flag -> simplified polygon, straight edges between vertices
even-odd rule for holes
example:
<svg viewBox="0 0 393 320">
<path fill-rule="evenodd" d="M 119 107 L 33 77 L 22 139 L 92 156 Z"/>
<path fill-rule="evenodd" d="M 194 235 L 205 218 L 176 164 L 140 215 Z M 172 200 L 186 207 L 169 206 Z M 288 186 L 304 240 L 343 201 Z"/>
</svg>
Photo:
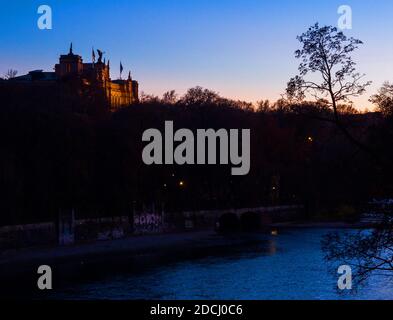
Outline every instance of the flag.
<svg viewBox="0 0 393 320">
<path fill-rule="evenodd" d="M 120 75 L 121 75 L 124 69 L 122 64 L 120 61 Z"/>
</svg>

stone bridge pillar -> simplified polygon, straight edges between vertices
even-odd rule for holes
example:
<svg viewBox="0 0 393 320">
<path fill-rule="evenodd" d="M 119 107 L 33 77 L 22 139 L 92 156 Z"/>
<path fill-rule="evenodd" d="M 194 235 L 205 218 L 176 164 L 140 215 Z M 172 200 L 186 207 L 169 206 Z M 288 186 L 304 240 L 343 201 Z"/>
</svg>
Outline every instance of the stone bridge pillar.
<svg viewBox="0 0 393 320">
<path fill-rule="evenodd" d="M 58 241 L 59 245 L 63 246 L 67 245 L 71 245 L 75 243 L 75 211 L 74 209 L 68 210 L 64 210 L 64 209 L 59 211 L 58 220 L 57 230 L 58 236 Z"/>
</svg>

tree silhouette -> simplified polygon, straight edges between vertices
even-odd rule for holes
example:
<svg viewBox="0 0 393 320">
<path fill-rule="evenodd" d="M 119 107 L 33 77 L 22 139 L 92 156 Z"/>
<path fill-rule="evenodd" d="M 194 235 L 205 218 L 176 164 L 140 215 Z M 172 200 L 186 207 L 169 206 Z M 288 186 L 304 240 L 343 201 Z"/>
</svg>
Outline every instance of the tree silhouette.
<svg viewBox="0 0 393 320">
<path fill-rule="evenodd" d="M 341 234 L 336 232 L 328 234 L 322 241 L 322 248 L 326 254 L 325 258 L 329 261 L 336 261 L 343 265 L 348 265 L 352 267 L 353 271 L 355 284 L 357 285 L 361 284 L 368 279 L 371 275 L 376 273 L 382 275 L 392 275 L 393 267 L 393 240 L 392 221 L 387 215 L 383 224 L 371 231 L 365 230 Z"/>
<path fill-rule="evenodd" d="M 356 63 L 352 60 L 351 53 L 357 49 L 362 43 L 361 41 L 353 38 L 348 38 L 334 27 L 330 26 L 319 27 L 316 23 L 314 26 L 309 28 L 308 31 L 297 38 L 301 43 L 303 48 L 295 52 L 296 58 L 301 59 L 301 63 L 299 67 L 299 75 L 291 79 L 287 88 L 287 92 L 290 97 L 294 97 L 301 100 L 309 93 L 318 99 L 323 98 L 328 98 L 335 114 L 336 120 L 338 120 L 338 113 L 337 106 L 339 102 L 348 102 L 353 97 L 359 96 L 364 93 L 366 88 L 371 82 L 361 83 L 361 79 L 365 76 L 357 72 L 355 68 Z M 317 73 L 322 77 L 320 82 L 306 79 L 306 77 L 313 73 Z"/>
<path fill-rule="evenodd" d="M 162 102 L 165 104 L 175 104 L 178 100 L 178 95 L 177 95 L 175 90 L 170 90 L 172 91 L 165 92 L 163 95 Z"/>
<path fill-rule="evenodd" d="M 205 105 L 218 103 L 218 102 L 223 100 L 224 99 L 219 96 L 219 94 L 213 91 L 197 86 L 198 87 L 190 88 L 185 95 L 181 98 L 180 102 L 186 106 L 201 105 Z"/>
<path fill-rule="evenodd" d="M 15 78 L 18 73 L 18 71 L 13 69 L 9 69 L 9 71 L 8 69 L 5 75 L 5 79 L 7 80 Z"/>
<path fill-rule="evenodd" d="M 288 83 L 286 92 L 289 99 L 300 107 L 304 105 L 304 99 L 309 96 L 314 97 L 320 105 L 332 111 L 333 118 L 329 113 L 318 115 L 318 119 L 328 121 L 336 125 L 341 132 L 355 145 L 377 160 L 379 167 L 384 169 L 386 176 L 389 172 L 390 162 L 384 153 L 378 153 L 363 142 L 355 138 L 350 132 L 343 121 L 345 115 L 354 113 L 351 106 L 351 98 L 361 96 L 372 82 L 363 81 L 364 75 L 356 71 L 356 64 L 352 58 L 352 54 L 363 43 L 359 39 L 349 38 L 336 28 L 331 26 L 320 27 L 318 23 L 297 38 L 303 47 L 295 52 L 296 58 L 301 60 L 298 70 L 299 74 L 291 79 Z M 322 244 L 326 254 L 326 260 L 351 265 L 359 282 L 364 280 L 374 271 L 393 271 L 393 257 L 392 253 L 393 235 L 391 231 L 391 220 L 387 214 L 385 221 L 378 226 L 374 232 L 347 233 L 346 235 L 332 234 L 328 235 Z M 378 95 L 374 96 L 373 100 L 380 105 L 389 104 L 391 86 L 385 85 Z"/>
<path fill-rule="evenodd" d="M 372 103 L 376 104 L 379 111 L 385 116 L 393 116 L 393 84 L 388 83 L 390 82 L 385 82 L 381 88 L 379 89 L 378 93 L 372 96 L 370 100 Z"/>
<path fill-rule="evenodd" d="M 351 98 L 361 96 L 372 82 L 362 82 L 364 75 L 357 72 L 355 68 L 356 64 L 353 60 L 351 54 L 363 43 L 359 40 L 351 37 L 349 38 L 336 28 L 331 26 L 320 27 L 318 22 L 297 38 L 303 47 L 295 52 L 296 58 L 301 60 L 299 67 L 299 75 L 291 78 L 287 85 L 286 93 L 290 101 L 303 101 L 309 94 L 317 100 L 326 99 L 328 106 L 333 110 L 334 119 L 326 118 L 323 120 L 334 122 L 344 135 L 355 145 L 375 158 L 380 158 L 372 149 L 355 138 L 349 131 L 342 121 L 340 114 L 340 104 L 346 104 L 351 103 Z M 316 76 L 320 79 L 316 80 Z"/>
<path fill-rule="evenodd" d="M 140 95 L 140 100 L 139 98 L 140 103 L 144 104 L 155 103 L 160 103 L 160 98 L 158 96 L 151 94 L 146 94 L 146 93 L 142 91 Z"/>
</svg>

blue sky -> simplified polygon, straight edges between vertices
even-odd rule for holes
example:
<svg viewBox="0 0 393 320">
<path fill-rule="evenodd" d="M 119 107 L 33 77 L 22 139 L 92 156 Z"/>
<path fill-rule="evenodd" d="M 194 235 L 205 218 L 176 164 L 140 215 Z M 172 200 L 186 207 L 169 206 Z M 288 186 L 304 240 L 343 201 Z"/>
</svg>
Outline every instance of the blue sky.
<svg viewBox="0 0 393 320">
<path fill-rule="evenodd" d="M 2 1 L 0 15 L 0 75 L 10 68 L 17 69 L 20 74 L 36 69 L 50 70 L 57 61 L 60 53 L 67 53 L 70 41 L 74 42 L 74 52 L 82 55 L 85 61 L 90 61 L 92 46 L 103 50 L 111 61 L 113 79 L 118 77 L 118 66 L 121 59 L 126 70 L 131 70 L 134 78 L 139 81 L 141 91 L 160 95 L 165 91 L 173 89 L 183 94 L 188 88 L 198 85 L 218 91 L 224 96 L 252 101 L 263 99 L 276 100 L 284 90 L 287 80 L 297 72 L 297 63 L 293 53 L 298 47 L 296 37 L 317 21 L 321 24 L 337 25 L 338 18 L 337 9 L 341 4 L 351 5 L 353 12 L 353 29 L 347 33 L 364 41 L 364 45 L 355 56 L 359 71 L 367 74 L 367 79 L 375 81 L 364 97 L 355 101 L 358 107 L 371 107 L 367 100 L 385 80 L 393 80 L 393 18 L 393 0 L 322 1 L 300 0 L 122 0 L 105 1 L 101 0 L 22 0 Z M 37 25 L 37 7 L 43 4 L 51 5 L 53 12 L 53 30 L 38 30 Z"/>
</svg>

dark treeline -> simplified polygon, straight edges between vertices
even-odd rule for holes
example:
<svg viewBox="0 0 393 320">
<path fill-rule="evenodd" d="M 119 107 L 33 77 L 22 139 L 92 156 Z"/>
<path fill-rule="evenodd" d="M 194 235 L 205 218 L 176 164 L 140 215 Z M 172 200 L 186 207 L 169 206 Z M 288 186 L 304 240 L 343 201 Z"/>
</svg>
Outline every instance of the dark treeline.
<svg viewBox="0 0 393 320">
<path fill-rule="evenodd" d="M 323 102 L 292 105 L 283 100 L 273 104 L 261 101 L 255 110 L 251 104 L 222 98 L 212 91 L 195 88 L 179 99 L 174 92 L 169 92 L 162 98 L 143 95 L 140 103 L 114 113 L 106 112 L 97 105 L 93 107 L 84 102 L 80 105 L 76 101 L 56 102 L 48 96 L 45 102 L 38 101 L 31 92 L 28 99 L 2 96 L 0 111 L 0 182 L 1 186 L 0 225 L 27 223 L 53 220 L 61 208 L 75 208 L 79 217 L 89 217 L 129 215 L 136 204 L 164 203 L 167 211 L 221 208 L 234 208 L 268 205 L 304 204 L 308 216 L 333 215 L 343 208 L 356 208 L 374 197 L 386 197 L 391 195 L 393 186 L 390 168 L 356 147 L 328 119 L 332 114 Z M 176 128 L 251 129 L 251 170 L 249 175 L 241 177 L 231 176 L 230 166 L 145 166 L 142 161 L 142 134 L 148 128 L 160 128 L 163 133 L 165 120 L 173 120 Z M 368 145 L 377 153 L 392 158 L 392 117 L 378 113 L 359 114 L 347 106 L 340 109 L 344 123 L 355 137 Z"/>
</svg>

